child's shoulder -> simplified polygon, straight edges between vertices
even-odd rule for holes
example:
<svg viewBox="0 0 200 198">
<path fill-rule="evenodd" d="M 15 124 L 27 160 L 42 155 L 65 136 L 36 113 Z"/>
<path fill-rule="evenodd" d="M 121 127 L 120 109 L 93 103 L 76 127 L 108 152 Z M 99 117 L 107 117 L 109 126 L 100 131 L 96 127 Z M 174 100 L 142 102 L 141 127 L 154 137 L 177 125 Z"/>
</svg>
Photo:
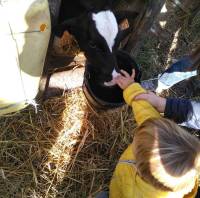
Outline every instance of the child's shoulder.
<svg viewBox="0 0 200 198">
<path fill-rule="evenodd" d="M 133 144 L 130 144 L 127 148 L 122 154 L 119 160 L 120 163 L 120 161 L 129 160 L 135 160 L 135 157 L 133 153 Z"/>
</svg>

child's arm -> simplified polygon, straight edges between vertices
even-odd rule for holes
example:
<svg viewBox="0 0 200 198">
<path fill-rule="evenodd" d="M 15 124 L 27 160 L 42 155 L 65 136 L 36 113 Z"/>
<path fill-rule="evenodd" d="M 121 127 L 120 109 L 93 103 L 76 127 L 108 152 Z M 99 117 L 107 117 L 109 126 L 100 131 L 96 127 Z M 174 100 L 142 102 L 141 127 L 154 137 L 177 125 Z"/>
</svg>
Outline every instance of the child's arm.
<svg viewBox="0 0 200 198">
<path fill-rule="evenodd" d="M 147 93 L 145 89 L 142 88 L 139 84 L 134 82 L 135 73 L 134 70 L 131 76 L 126 72 L 122 70 L 121 73 L 122 71 L 123 76 L 118 76 L 115 80 L 115 81 L 124 91 L 123 90 L 123 95 L 125 100 L 128 105 L 132 106 L 136 122 L 140 125 L 141 124 L 146 120 L 150 118 L 157 118 L 161 117 L 160 115 L 152 105 L 148 102 L 144 100 L 135 100 L 135 97 L 140 94 L 145 93 Z"/>
</svg>

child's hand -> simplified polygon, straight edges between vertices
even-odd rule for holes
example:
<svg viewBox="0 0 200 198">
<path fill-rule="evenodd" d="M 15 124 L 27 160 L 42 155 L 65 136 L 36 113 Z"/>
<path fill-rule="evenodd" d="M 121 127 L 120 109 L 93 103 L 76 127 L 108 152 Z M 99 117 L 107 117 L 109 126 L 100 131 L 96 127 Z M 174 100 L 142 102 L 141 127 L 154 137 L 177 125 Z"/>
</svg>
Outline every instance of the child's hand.
<svg viewBox="0 0 200 198">
<path fill-rule="evenodd" d="M 125 89 L 131 84 L 135 82 L 134 80 L 135 76 L 135 71 L 133 68 L 131 76 L 126 71 L 122 70 L 121 69 L 121 73 L 124 75 L 117 76 L 114 80 L 116 84 L 117 83 L 120 88 L 124 90 Z"/>
<path fill-rule="evenodd" d="M 148 92 L 144 94 L 140 94 L 134 98 L 136 99 L 134 100 L 145 100 L 149 102 L 152 106 L 156 108 L 158 112 L 163 113 L 165 110 L 166 103 L 166 99 L 158 96 L 152 92 Z"/>
</svg>

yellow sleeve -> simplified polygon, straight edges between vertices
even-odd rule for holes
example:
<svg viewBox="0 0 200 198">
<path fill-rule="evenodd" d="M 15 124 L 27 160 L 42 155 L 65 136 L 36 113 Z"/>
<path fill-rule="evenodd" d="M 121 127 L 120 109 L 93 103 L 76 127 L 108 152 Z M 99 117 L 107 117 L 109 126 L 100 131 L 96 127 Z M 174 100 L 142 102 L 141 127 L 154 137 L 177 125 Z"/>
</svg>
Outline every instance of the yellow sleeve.
<svg viewBox="0 0 200 198">
<path fill-rule="evenodd" d="M 136 194 L 136 184 L 135 186 L 136 169 L 132 167 L 134 166 L 132 165 L 118 162 L 113 175 L 109 188 L 109 198 L 133 198 L 137 197 Z M 123 153 L 121 156 L 119 161 L 129 161 L 129 160 L 133 161 L 136 159 L 134 158 L 132 149 L 133 145 L 132 144 L 128 146 L 128 147 Z"/>
<path fill-rule="evenodd" d="M 146 93 L 146 90 L 141 87 L 139 83 L 133 83 L 123 91 L 124 100 L 125 100 L 128 105 L 132 106 L 133 111 L 135 119 L 138 125 L 140 125 L 145 121 L 150 118 L 160 118 L 161 116 L 157 110 L 148 102 L 144 100 L 134 100 L 135 96 L 136 96 L 142 93 Z"/>
<path fill-rule="evenodd" d="M 136 171 L 133 171 L 133 169 L 132 165 L 130 165 L 118 164 L 116 168 L 112 179 L 109 188 L 109 198 L 136 198 L 140 197 L 138 196 L 135 182 L 135 177 Z"/>
<path fill-rule="evenodd" d="M 121 186 L 120 181 L 119 179 L 115 178 L 112 178 L 109 188 L 109 198 L 122 198 L 121 190 L 122 190 Z M 115 175 L 115 172 L 113 176 L 113 177 L 117 177 Z"/>
</svg>

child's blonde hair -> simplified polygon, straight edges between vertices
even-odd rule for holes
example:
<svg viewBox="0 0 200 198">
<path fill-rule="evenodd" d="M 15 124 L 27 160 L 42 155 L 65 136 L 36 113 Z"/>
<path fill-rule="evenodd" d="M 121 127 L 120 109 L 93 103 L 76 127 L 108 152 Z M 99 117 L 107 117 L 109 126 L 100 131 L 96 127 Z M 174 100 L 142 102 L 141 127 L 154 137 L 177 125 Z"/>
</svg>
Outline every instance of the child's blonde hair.
<svg viewBox="0 0 200 198">
<path fill-rule="evenodd" d="M 167 119 L 162 118 L 160 119 L 150 119 L 144 122 L 136 131 L 134 139 L 134 152 L 136 159 L 136 163 L 138 172 L 141 177 L 147 182 L 154 186 L 155 188 L 166 191 L 183 191 L 186 193 L 191 191 L 195 184 L 200 168 L 200 143 L 198 139 L 190 134 L 173 122 Z"/>
</svg>

